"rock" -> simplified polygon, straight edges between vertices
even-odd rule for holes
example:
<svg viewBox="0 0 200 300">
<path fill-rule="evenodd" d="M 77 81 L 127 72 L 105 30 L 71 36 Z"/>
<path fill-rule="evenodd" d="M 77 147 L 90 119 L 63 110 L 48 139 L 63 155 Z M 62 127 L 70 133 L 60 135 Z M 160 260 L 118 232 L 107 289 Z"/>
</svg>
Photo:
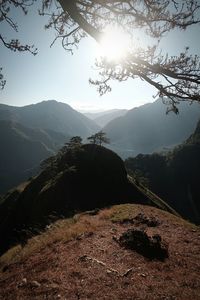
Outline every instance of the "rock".
<svg viewBox="0 0 200 300">
<path fill-rule="evenodd" d="M 146 277 L 146 274 L 142 273 L 139 273 L 141 274 L 137 274 L 140 275 L 142 277 Z"/>
<path fill-rule="evenodd" d="M 140 254 L 150 259 L 154 259 L 163 260 L 168 257 L 168 249 L 167 245 L 163 242 L 162 241 L 161 236 L 157 234 L 151 237 L 148 236 L 147 233 L 142 230 L 129 229 L 126 231 L 119 237 L 118 242 L 120 245 L 126 248 L 137 251 Z"/>
<path fill-rule="evenodd" d="M 158 221 L 155 217 L 150 216 L 152 217 L 147 217 L 145 214 L 141 213 L 139 213 L 134 219 L 136 224 L 145 224 L 149 227 L 155 227 L 159 225 L 160 225 L 159 219 Z"/>
<path fill-rule="evenodd" d="M 41 286 L 41 284 L 37 281 L 33 281 L 30 283 L 33 288 L 37 288 Z"/>
<path fill-rule="evenodd" d="M 22 287 L 26 285 L 27 284 L 27 280 L 28 279 L 24 278 L 22 280 L 18 285 L 18 287 Z"/>
</svg>

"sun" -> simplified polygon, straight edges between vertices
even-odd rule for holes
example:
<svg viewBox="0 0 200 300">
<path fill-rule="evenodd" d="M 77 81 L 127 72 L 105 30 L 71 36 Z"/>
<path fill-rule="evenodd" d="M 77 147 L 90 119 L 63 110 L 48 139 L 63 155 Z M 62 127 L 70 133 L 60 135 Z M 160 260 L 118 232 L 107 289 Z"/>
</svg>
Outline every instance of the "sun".
<svg viewBox="0 0 200 300">
<path fill-rule="evenodd" d="M 113 61 L 117 62 L 121 60 L 126 57 L 129 51 L 130 47 L 130 36 L 122 29 L 117 26 L 108 26 L 110 27 L 106 27 L 106 28 L 100 42 L 99 47 L 99 56 L 106 58 L 109 61 Z"/>
</svg>

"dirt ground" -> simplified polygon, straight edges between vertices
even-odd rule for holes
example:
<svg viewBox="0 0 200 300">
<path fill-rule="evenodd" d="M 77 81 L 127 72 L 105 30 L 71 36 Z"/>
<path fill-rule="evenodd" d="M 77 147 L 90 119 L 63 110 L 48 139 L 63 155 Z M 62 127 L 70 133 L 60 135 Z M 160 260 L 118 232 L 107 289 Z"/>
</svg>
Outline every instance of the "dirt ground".
<svg viewBox="0 0 200 300">
<path fill-rule="evenodd" d="M 176 217 L 155 208 L 139 205 L 122 206 L 117 208 L 105 209 L 95 215 L 83 214 L 79 217 L 79 221 L 96 225 L 96 230 L 89 230 L 67 241 L 63 240 L 52 242 L 27 256 L 22 256 L 17 262 L 5 265 L 0 274 L 0 299 L 12 299 L 16 300 L 31 299 L 62 299 L 71 300 L 80 299 L 84 300 L 89 299 L 129 300 L 138 299 L 193 300 L 200 299 L 200 229 Z M 131 228 L 143 229 L 150 236 L 158 233 L 161 237 L 163 242 L 168 245 L 169 257 L 162 261 L 155 259 L 151 260 L 132 250 L 123 248 L 117 241 L 121 234 Z M 146 218 L 155 218 L 158 222 L 154 228 L 133 218 L 141 213 Z"/>
</svg>

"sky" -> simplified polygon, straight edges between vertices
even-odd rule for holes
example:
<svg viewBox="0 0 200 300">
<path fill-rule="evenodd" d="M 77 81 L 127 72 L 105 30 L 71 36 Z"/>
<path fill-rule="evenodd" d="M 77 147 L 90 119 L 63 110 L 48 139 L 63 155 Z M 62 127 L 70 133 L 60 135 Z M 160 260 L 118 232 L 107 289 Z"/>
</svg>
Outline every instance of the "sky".
<svg viewBox="0 0 200 300">
<path fill-rule="evenodd" d="M 37 7 L 32 7 L 26 17 L 17 10 L 12 10 L 12 18 L 18 23 L 19 31 L 17 34 L 2 22 L 1 27 L 1 32 L 3 36 L 14 38 L 19 38 L 22 42 L 35 45 L 38 49 L 38 53 L 35 57 L 29 53 L 18 53 L 10 51 L 0 44 L 1 58 L 0 66 L 2 66 L 4 76 L 7 82 L 5 88 L 0 93 L 0 103 L 16 106 L 22 106 L 47 100 L 55 100 L 69 104 L 74 108 L 83 111 L 94 111 L 121 108 L 130 109 L 148 102 L 156 101 L 153 97 L 157 91 L 145 82 L 138 79 L 129 79 L 128 81 L 120 83 L 116 82 L 111 83 L 112 91 L 100 97 L 95 86 L 89 85 L 89 78 L 95 78 L 97 74 L 94 63 L 99 50 L 99 46 L 93 39 L 89 37 L 82 40 L 79 47 L 72 55 L 63 49 L 59 40 L 51 48 L 50 46 L 55 36 L 54 30 L 45 30 L 44 26 L 47 22 L 47 18 L 37 15 Z M 162 48 L 166 50 L 170 55 L 178 54 L 186 46 L 190 46 L 191 52 L 200 55 L 200 26 L 192 26 L 185 32 L 175 31 L 169 34 L 162 42 Z"/>
</svg>

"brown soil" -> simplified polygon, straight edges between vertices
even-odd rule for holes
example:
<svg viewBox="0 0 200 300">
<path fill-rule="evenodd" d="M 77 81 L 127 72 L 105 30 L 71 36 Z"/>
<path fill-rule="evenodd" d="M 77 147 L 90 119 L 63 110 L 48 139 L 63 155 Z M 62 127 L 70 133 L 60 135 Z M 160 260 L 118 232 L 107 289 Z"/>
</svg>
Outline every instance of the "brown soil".
<svg viewBox="0 0 200 300">
<path fill-rule="evenodd" d="M 96 215 L 80 214 L 78 222 L 83 221 L 98 229 L 90 230 L 68 241 L 62 240 L 52 242 L 27 255 L 22 255 L 18 261 L 5 265 L 0 274 L 0 299 L 13 299 L 17 300 L 30 299 L 64 299 L 68 300 L 79 299 L 107 299 L 111 300 L 118 299 L 128 300 L 139 299 L 170 299 L 191 300 L 200 299 L 200 229 L 170 214 L 151 207 L 136 205 L 126 205 L 103 210 Z M 154 259 L 150 260 L 135 251 L 123 248 L 117 241 L 121 234 L 131 228 L 143 229 L 150 236 L 158 233 L 168 246 L 170 256 L 163 261 Z M 146 218 L 153 218 L 158 220 L 158 225 L 153 227 L 139 222 L 134 222 L 134 217 L 140 213 L 144 214 Z"/>
</svg>

